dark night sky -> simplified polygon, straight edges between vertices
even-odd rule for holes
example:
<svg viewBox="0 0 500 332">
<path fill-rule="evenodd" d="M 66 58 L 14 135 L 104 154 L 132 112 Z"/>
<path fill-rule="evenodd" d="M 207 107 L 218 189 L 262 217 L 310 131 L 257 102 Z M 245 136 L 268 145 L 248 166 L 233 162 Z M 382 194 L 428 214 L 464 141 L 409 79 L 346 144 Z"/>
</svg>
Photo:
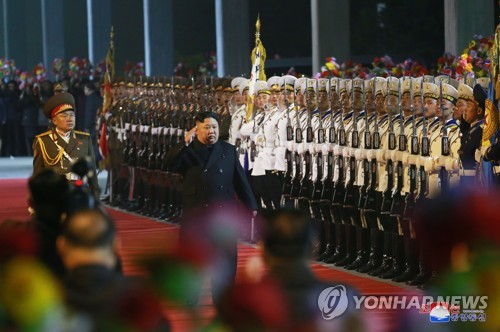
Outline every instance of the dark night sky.
<svg viewBox="0 0 500 332">
<path fill-rule="evenodd" d="M 351 4 L 351 53 L 353 57 L 364 56 L 365 59 L 386 54 L 392 55 L 395 61 L 411 56 L 422 60 L 433 61 L 443 53 L 444 37 L 443 0 L 419 0 L 417 5 L 412 1 L 390 0 L 357 0 Z M 282 58 L 311 57 L 311 33 L 310 0 L 249 0 L 249 40 L 253 44 L 256 18 L 260 12 L 262 27 L 262 40 L 267 50 L 268 59 L 278 55 Z M 177 59 L 189 59 L 201 62 L 203 55 L 216 50 L 215 31 L 215 9 L 213 0 L 174 0 L 174 53 Z M 122 73 L 126 61 L 138 62 L 144 60 L 144 46 L 142 0 L 111 0 L 112 12 L 112 23 L 115 27 L 116 69 Z M 39 12 L 40 8 L 38 0 L 15 0 L 15 4 L 21 14 L 13 20 L 21 22 L 17 26 L 26 45 L 19 47 L 18 66 L 32 68 L 41 60 L 41 38 Z M 68 61 L 72 56 L 87 57 L 88 49 L 85 41 L 87 36 L 86 0 L 64 1 L 66 58 Z M 377 4 L 382 2 L 386 4 L 386 10 L 377 17 Z M 380 28 L 380 22 L 384 22 L 384 28 Z M 0 34 L 3 28 L 0 23 Z"/>
</svg>

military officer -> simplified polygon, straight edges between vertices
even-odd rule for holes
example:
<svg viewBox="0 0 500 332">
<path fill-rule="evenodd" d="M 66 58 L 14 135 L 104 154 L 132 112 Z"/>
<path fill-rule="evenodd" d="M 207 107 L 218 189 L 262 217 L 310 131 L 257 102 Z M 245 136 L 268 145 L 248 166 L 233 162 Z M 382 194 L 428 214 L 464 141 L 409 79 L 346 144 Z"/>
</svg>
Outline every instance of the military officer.
<svg viewBox="0 0 500 332">
<path fill-rule="evenodd" d="M 477 164 L 476 156 L 477 150 L 481 148 L 481 144 L 483 128 L 485 104 L 487 97 L 486 93 L 480 84 L 475 84 L 473 91 L 473 99 L 467 100 L 467 107 L 464 113 L 463 120 L 471 125 L 466 131 L 462 133 L 461 146 L 459 153 L 462 167 L 460 171 L 461 180 L 461 184 L 470 185 L 475 183 Z M 485 155 L 486 159 L 493 159 L 493 153 L 497 147 L 493 146 L 494 147 L 486 151 Z"/>
<path fill-rule="evenodd" d="M 52 97 L 44 104 L 44 114 L 55 125 L 53 129 L 36 136 L 33 145 L 34 154 L 33 167 L 33 174 L 35 175 L 45 168 L 49 168 L 64 176 L 71 182 L 79 179 L 77 175 L 71 172 L 71 165 L 78 160 L 88 156 L 91 160 L 91 171 L 92 175 L 88 180 L 89 186 L 97 199 L 99 198 L 99 189 L 95 167 L 95 158 L 90 135 L 89 133 L 74 130 L 75 124 L 75 100 L 71 94 L 64 92 Z"/>
</svg>

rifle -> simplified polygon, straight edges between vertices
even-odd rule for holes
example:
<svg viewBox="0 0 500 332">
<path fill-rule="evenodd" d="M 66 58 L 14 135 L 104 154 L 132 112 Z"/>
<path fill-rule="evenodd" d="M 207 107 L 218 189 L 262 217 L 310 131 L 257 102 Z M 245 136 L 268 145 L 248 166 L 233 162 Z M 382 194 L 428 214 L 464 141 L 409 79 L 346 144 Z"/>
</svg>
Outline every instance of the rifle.
<svg viewBox="0 0 500 332">
<path fill-rule="evenodd" d="M 415 202 L 417 186 L 417 172 L 415 164 L 410 164 L 409 167 L 410 189 L 406 197 L 405 202 L 405 207 L 403 215 L 405 219 L 410 219 L 413 215 L 415 207 Z M 415 111 L 413 103 L 413 95 L 412 80 L 410 83 L 410 109 L 412 116 L 412 123 L 411 150 L 411 155 L 417 156 L 419 153 L 419 145 L 417 131 L 417 127 L 415 115 Z"/>
<path fill-rule="evenodd" d="M 290 198 L 298 198 L 300 193 L 301 185 L 302 163 L 296 147 L 296 149 L 294 156 L 295 173 L 292 181 L 292 185 L 290 193 Z M 296 125 L 295 132 L 295 144 L 301 144 L 303 139 L 302 134 L 302 128 L 299 111 L 300 110 L 296 109 L 295 116 Z M 294 104 L 296 105 L 296 101 Z M 293 97 L 296 98 L 296 96 Z"/>
<path fill-rule="evenodd" d="M 345 184 L 345 190 L 344 205 L 350 207 L 354 207 L 355 205 L 354 199 L 355 195 L 355 188 L 356 164 L 356 160 L 354 155 L 349 157 L 349 182 Z M 359 136 L 357 122 L 357 116 L 354 104 L 354 96 L 355 82 L 356 81 L 352 80 L 351 95 L 352 118 L 353 124 L 353 130 L 351 134 L 351 148 L 355 149 L 359 148 Z"/>
<path fill-rule="evenodd" d="M 291 184 L 293 172 L 293 152 L 288 149 L 288 143 L 287 148 L 285 154 L 285 158 L 287 167 L 285 173 L 283 186 L 282 195 L 286 197 L 289 197 L 291 193 L 292 183 Z M 290 113 L 290 106 L 286 94 L 286 78 L 284 78 L 284 92 L 285 96 L 284 100 L 286 108 L 287 125 L 286 129 L 287 135 L 287 142 L 293 141 L 293 127 L 291 122 Z"/>
<path fill-rule="evenodd" d="M 327 157 L 327 173 L 326 177 L 323 182 L 323 190 L 321 194 L 321 201 L 331 201 L 333 193 L 333 161 L 334 157 L 333 155 L 333 151 L 329 151 Z M 333 102 L 330 109 L 330 117 L 329 140 L 328 144 L 334 144 L 337 140 L 336 134 L 334 126 L 334 121 Z M 329 88 L 327 94 L 328 92 L 328 100 L 331 101 L 331 88 Z M 338 78 L 336 88 L 337 89 L 338 85 Z M 337 90 L 335 93 L 337 94 Z"/>
<path fill-rule="evenodd" d="M 301 187 L 299 193 L 299 198 L 310 199 L 312 190 L 311 175 L 312 157 L 308 149 L 304 153 L 304 160 L 305 168 L 303 173 L 301 176 Z M 306 143 L 313 143 L 313 130 L 311 124 L 311 119 L 310 102 L 307 89 L 306 90 L 306 108 L 307 116 L 306 139 Z"/>
<path fill-rule="evenodd" d="M 316 153 L 316 164 L 317 176 L 313 185 L 312 197 L 311 197 L 313 201 L 319 201 L 322 199 L 323 185 L 323 173 L 324 167 L 323 156 L 322 152 L 318 152 L 320 153 Z M 322 113 L 318 103 L 318 121 L 319 121 L 318 125 L 317 144 L 324 144 L 325 140 L 325 134 L 322 123 Z M 319 95 L 318 85 L 318 81 L 317 79 L 316 84 L 317 95 Z M 326 87 L 328 90 L 328 85 Z"/>
<path fill-rule="evenodd" d="M 440 107 L 442 114 L 442 129 L 441 152 L 441 156 L 449 156 L 450 152 L 449 151 L 449 144 L 448 131 L 446 127 L 445 113 L 446 109 L 444 108 L 444 104 L 442 98 L 442 79 L 440 82 Z M 446 192 L 449 188 L 449 181 L 448 172 L 444 166 L 441 166 L 439 173 L 440 182 L 441 184 L 441 188 L 442 192 Z"/>
<path fill-rule="evenodd" d="M 250 147 L 250 161 L 253 162 L 254 162 L 257 155 L 256 145 L 254 141 L 255 140 L 251 140 Z M 257 130 L 256 121 L 257 121 L 256 116 L 256 109 L 254 106 L 252 110 L 253 125 L 252 132 L 255 135 L 257 132 L 256 128 Z"/>
<path fill-rule="evenodd" d="M 386 170 L 388 176 L 388 180 L 387 187 L 384 191 L 383 196 L 381 210 L 381 214 L 390 214 L 392 205 L 392 189 L 394 185 L 393 162 L 391 159 L 387 159 Z M 392 104 L 390 101 L 390 79 L 388 79 L 387 84 L 387 93 L 389 114 L 388 117 L 389 123 L 388 146 L 389 151 L 395 150 L 396 146 L 396 140 L 394 130 L 394 125 L 392 115 Z"/>
<path fill-rule="evenodd" d="M 377 176 L 377 158 L 372 158 L 369 163 L 370 180 L 370 184 L 367 189 L 367 193 L 364 207 L 366 211 L 376 211 L 376 198 Z M 372 149 L 377 150 L 380 148 L 380 138 L 378 118 L 378 114 L 375 114 L 374 123 L 374 131 L 372 135 Z M 376 95 L 377 79 L 375 76 L 374 81 L 374 91 Z"/>
<path fill-rule="evenodd" d="M 342 205 L 344 201 L 345 196 L 344 177 L 344 162 L 343 155 L 339 154 L 337 158 L 336 162 L 338 166 L 338 172 L 339 174 L 335 182 L 334 187 L 334 191 L 332 201 L 333 205 Z M 339 146 L 346 146 L 346 135 L 344 125 L 343 111 L 341 108 L 340 113 L 340 121 L 338 133 L 338 137 L 337 141 Z M 339 110 L 341 107 L 340 98 L 339 100 Z"/>
<path fill-rule="evenodd" d="M 403 215 L 405 206 L 404 205 L 404 197 L 400 194 L 403 188 L 404 174 L 404 168 L 403 163 L 400 159 L 397 163 L 396 171 L 397 177 L 397 183 L 393 190 L 392 196 L 393 202 L 391 208 L 391 215 L 400 217 Z M 401 85 L 401 81 L 398 87 L 398 100 L 400 128 L 400 132 L 398 140 L 398 146 L 401 153 L 407 151 L 407 142 L 406 137 L 404 133 L 404 118 L 402 106 Z M 404 83 L 404 77 L 402 81 Z"/>
<path fill-rule="evenodd" d="M 367 156 L 363 160 L 363 175 L 364 179 L 363 184 L 360 189 L 360 195 L 358 203 L 358 206 L 360 209 L 364 209 L 368 193 L 367 191 L 369 186 L 370 176 L 370 162 Z M 367 150 L 371 149 L 371 136 L 369 119 L 367 110 L 366 105 L 366 96 L 365 87 L 363 81 L 362 94 L 362 103 L 363 111 L 365 114 L 365 123 L 364 142 L 364 146 L 363 148 Z"/>
<path fill-rule="evenodd" d="M 421 144 L 421 157 L 428 157 L 430 154 L 430 141 L 428 135 L 428 125 L 426 115 L 426 110 L 424 102 L 423 87 L 423 81 L 421 84 L 421 103 L 423 120 L 423 124 Z M 427 173 L 424 165 L 420 165 L 419 170 L 419 188 L 417 196 L 415 200 L 416 204 L 424 200 L 428 193 L 428 182 Z"/>
</svg>

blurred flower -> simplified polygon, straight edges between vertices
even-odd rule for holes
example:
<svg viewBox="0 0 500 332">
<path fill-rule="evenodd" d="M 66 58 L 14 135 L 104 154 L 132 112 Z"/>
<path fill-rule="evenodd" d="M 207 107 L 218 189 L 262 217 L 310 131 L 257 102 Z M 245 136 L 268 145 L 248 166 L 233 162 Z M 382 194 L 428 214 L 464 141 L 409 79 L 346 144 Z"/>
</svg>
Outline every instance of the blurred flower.
<svg viewBox="0 0 500 332">
<path fill-rule="evenodd" d="M 36 326 L 41 326 L 54 309 L 55 310 L 60 306 L 60 292 L 57 283 L 47 270 L 39 263 L 32 258 L 22 257 L 17 257 L 8 262 L 2 270 L 0 277 L 0 298 L 1 304 L 9 316 L 22 330 L 29 331 L 35 331 L 40 329 Z"/>
</svg>

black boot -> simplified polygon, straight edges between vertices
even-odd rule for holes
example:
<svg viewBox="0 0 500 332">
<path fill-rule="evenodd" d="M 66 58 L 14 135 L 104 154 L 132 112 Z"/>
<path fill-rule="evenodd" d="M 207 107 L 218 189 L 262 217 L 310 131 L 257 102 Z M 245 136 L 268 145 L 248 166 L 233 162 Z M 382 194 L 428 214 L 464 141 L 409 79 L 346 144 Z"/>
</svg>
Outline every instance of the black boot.
<svg viewBox="0 0 500 332">
<path fill-rule="evenodd" d="M 370 238 L 369 229 L 361 226 L 355 226 L 356 232 L 357 256 L 353 263 L 352 263 L 344 267 L 348 270 L 355 270 L 367 264 L 369 258 L 370 250 L 369 251 L 370 245 Z"/>
<path fill-rule="evenodd" d="M 418 250 L 416 240 L 409 237 L 405 239 L 405 268 L 403 273 L 399 275 L 392 279 L 393 281 L 398 282 L 406 282 L 412 280 L 417 276 L 419 272 L 418 263 Z"/>
<path fill-rule="evenodd" d="M 348 265 L 352 263 L 356 258 L 356 233 L 355 228 L 353 225 L 349 224 L 344 224 L 345 231 L 346 247 L 346 254 L 344 258 L 339 261 L 335 263 L 335 265 L 340 267 Z"/>
<path fill-rule="evenodd" d="M 416 277 L 406 283 L 409 285 L 412 286 L 421 286 L 427 283 L 431 277 L 432 275 L 427 258 L 426 258 L 422 248 L 420 246 L 419 255 L 419 272 Z"/>
<path fill-rule="evenodd" d="M 335 235 L 335 246 L 334 253 L 325 259 L 324 262 L 328 264 L 334 263 L 344 258 L 346 253 L 345 240 L 345 229 L 343 224 L 335 223 L 334 222 L 333 227 Z"/>
<path fill-rule="evenodd" d="M 321 260 L 325 262 L 330 257 L 334 255 L 336 246 L 335 233 L 336 235 L 335 228 L 335 224 L 334 224 L 330 221 L 325 221 L 327 232 L 326 234 L 328 243 L 327 244 L 324 252 L 322 256 Z"/>
<path fill-rule="evenodd" d="M 324 252 L 326 245 L 325 237 L 325 233 L 323 229 L 323 221 L 314 217 L 311 221 L 313 224 L 314 229 L 313 250 L 312 256 L 314 260 L 319 261 L 320 261 L 320 257 L 323 252 Z"/>
<path fill-rule="evenodd" d="M 379 267 L 382 263 L 383 234 L 383 232 L 376 228 L 370 228 L 370 251 L 368 263 L 361 267 L 357 269 L 358 272 L 363 273 L 367 273 L 373 271 Z"/>
<path fill-rule="evenodd" d="M 397 234 L 393 234 L 392 254 L 393 258 L 393 263 L 392 268 L 379 276 L 380 278 L 387 279 L 391 279 L 401 274 L 404 270 L 404 239 L 402 235 Z"/>
<path fill-rule="evenodd" d="M 388 231 L 382 231 L 383 235 L 383 250 L 382 261 L 381 265 L 377 268 L 368 273 L 369 275 L 374 276 L 378 276 L 384 273 L 390 269 L 391 269 L 393 264 L 392 247 L 392 234 Z"/>
</svg>

